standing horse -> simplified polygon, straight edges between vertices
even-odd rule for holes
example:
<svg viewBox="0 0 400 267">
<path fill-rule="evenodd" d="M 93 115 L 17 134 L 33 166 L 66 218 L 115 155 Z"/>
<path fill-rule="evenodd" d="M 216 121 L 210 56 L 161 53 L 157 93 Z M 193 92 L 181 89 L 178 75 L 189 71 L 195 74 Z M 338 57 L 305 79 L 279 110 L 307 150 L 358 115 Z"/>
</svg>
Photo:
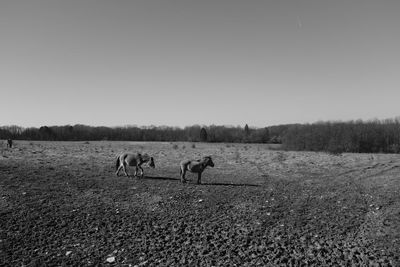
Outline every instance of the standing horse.
<svg viewBox="0 0 400 267">
<path fill-rule="evenodd" d="M 141 177 L 145 176 L 144 175 L 143 169 L 141 165 L 147 162 L 150 167 L 155 168 L 154 160 L 153 157 L 152 157 L 147 154 L 143 154 L 143 155 L 139 153 L 134 154 L 132 153 L 122 153 L 117 157 L 116 164 L 116 175 L 119 176 L 119 173 L 121 169 L 122 168 L 126 176 L 129 176 L 126 170 L 127 165 L 128 166 L 135 166 L 135 171 L 134 176 L 137 176 L 138 169 L 142 170 L 141 171 Z"/>
<path fill-rule="evenodd" d="M 208 166 L 214 167 L 214 164 L 210 156 L 206 156 L 201 159 L 197 160 L 185 160 L 181 161 L 180 166 L 180 174 L 181 182 L 185 184 L 186 180 L 185 177 L 186 171 L 189 171 L 193 173 L 198 173 L 198 177 L 197 184 L 201 184 L 201 175 L 204 170 Z"/>
</svg>

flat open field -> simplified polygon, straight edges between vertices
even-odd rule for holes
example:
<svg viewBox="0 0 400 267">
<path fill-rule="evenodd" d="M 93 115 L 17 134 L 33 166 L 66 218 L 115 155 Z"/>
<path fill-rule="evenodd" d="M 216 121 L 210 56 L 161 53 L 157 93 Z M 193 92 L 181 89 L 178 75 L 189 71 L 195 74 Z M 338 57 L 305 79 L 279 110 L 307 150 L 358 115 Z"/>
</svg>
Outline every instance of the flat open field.
<svg viewBox="0 0 400 267">
<path fill-rule="evenodd" d="M 93 142 L 40 142 L 16 141 L 13 149 L 0 148 L 0 265 L 19 266 L 74 265 L 163 266 L 199 265 L 204 266 L 300 266 L 349 265 L 400 266 L 400 155 L 374 154 L 353 154 L 333 155 L 321 153 L 270 150 L 268 145 L 228 144 L 179 143 Z M 145 168 L 145 177 L 141 179 L 115 175 L 115 156 L 122 151 L 147 152 L 155 157 L 156 169 Z M 181 184 L 179 180 L 179 161 L 185 158 L 196 158 L 202 155 L 212 155 L 215 167 L 204 170 L 201 186 L 196 184 L 196 175 L 187 173 L 188 184 Z"/>
</svg>

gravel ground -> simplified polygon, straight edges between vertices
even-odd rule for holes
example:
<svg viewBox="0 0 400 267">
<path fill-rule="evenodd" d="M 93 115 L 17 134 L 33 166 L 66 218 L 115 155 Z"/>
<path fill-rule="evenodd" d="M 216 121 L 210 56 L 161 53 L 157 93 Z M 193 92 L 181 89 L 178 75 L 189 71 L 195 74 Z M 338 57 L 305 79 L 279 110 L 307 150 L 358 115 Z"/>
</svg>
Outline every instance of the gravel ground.
<svg viewBox="0 0 400 267">
<path fill-rule="evenodd" d="M 0 266 L 61 266 L 65 265 L 96 266 L 100 265 L 135 266 L 376 266 L 400 266 L 400 156 L 380 154 L 352 154 L 334 155 L 310 152 L 289 152 L 270 149 L 268 145 L 178 143 L 92 142 L 40 142 L 16 141 L 13 149 L 0 148 Z M 115 156 L 122 151 L 144 151 L 155 156 L 156 169 L 145 168 L 145 177 L 141 179 L 115 175 Z M 202 185 L 195 184 L 197 176 L 188 174 L 189 184 L 179 183 L 179 161 L 185 158 L 195 158 L 201 155 L 211 155 L 216 166 L 203 172 Z"/>
</svg>

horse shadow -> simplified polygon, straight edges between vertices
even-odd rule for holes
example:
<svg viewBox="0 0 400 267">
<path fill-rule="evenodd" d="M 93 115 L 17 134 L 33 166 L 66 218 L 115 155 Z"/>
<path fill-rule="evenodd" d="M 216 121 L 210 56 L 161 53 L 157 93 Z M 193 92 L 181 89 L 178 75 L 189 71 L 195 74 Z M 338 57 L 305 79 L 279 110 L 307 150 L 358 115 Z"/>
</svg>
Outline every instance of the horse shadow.
<svg viewBox="0 0 400 267">
<path fill-rule="evenodd" d="M 166 177 L 154 176 L 144 176 L 143 179 L 159 180 L 167 180 L 176 181 L 181 179 L 178 178 Z"/>
<path fill-rule="evenodd" d="M 216 182 L 212 183 L 203 183 L 200 185 L 207 185 L 224 186 L 228 186 L 245 187 L 260 187 L 260 185 L 254 184 L 238 183 L 219 183 Z"/>
<path fill-rule="evenodd" d="M 199 185 L 218 186 L 227 186 L 244 187 L 259 187 L 261 186 L 256 184 L 238 183 L 225 183 L 213 182 L 211 183 L 202 183 Z M 143 179 L 157 180 L 176 181 L 180 181 L 180 178 L 176 178 L 159 176 L 144 176 Z"/>
</svg>

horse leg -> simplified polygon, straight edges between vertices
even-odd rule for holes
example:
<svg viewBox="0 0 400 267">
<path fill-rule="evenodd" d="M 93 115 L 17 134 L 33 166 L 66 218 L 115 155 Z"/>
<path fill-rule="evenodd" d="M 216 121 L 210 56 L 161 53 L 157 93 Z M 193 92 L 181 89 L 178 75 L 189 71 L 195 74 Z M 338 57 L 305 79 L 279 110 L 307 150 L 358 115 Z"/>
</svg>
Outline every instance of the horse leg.
<svg viewBox="0 0 400 267">
<path fill-rule="evenodd" d="M 117 170 L 116 173 L 117 176 L 119 176 L 119 173 L 121 169 L 123 166 L 124 165 L 120 165 Z"/>
<path fill-rule="evenodd" d="M 126 169 L 127 167 L 127 165 L 124 160 L 123 165 L 123 169 L 126 176 L 129 177 L 129 176 Z"/>
<path fill-rule="evenodd" d="M 197 184 L 201 184 L 201 172 L 199 172 L 198 175 L 198 179 Z"/>
<path fill-rule="evenodd" d="M 181 167 L 180 171 L 181 181 L 182 183 L 186 183 L 185 174 L 186 174 L 186 170 Z"/>
<path fill-rule="evenodd" d="M 138 168 L 137 164 L 135 167 L 135 171 L 134 176 L 135 178 L 137 176 Z"/>
<path fill-rule="evenodd" d="M 141 178 L 143 178 L 144 174 L 144 173 L 143 169 L 140 165 L 139 168 L 141 171 Z"/>
</svg>

